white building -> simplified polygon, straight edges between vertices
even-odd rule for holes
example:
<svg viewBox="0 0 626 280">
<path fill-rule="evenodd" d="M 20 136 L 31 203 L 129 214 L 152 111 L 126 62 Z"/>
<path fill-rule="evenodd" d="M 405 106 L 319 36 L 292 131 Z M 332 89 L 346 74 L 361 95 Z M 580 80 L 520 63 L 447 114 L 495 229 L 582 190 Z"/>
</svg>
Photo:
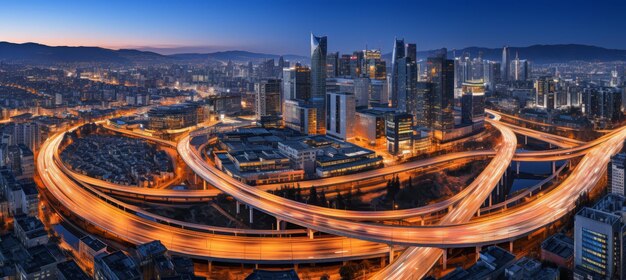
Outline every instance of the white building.
<svg viewBox="0 0 626 280">
<path fill-rule="evenodd" d="M 356 109 L 354 93 L 342 92 L 329 92 L 327 95 L 327 102 L 326 133 L 329 136 L 343 140 L 353 139 L 354 135 L 354 128 Z"/>
</svg>

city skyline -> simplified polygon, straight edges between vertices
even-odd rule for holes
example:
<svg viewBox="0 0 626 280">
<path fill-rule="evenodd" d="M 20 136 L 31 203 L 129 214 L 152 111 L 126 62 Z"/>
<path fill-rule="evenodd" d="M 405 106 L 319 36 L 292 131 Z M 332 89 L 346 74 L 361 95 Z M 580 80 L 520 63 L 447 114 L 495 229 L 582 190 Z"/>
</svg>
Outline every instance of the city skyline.
<svg viewBox="0 0 626 280">
<path fill-rule="evenodd" d="M 163 54 L 236 50 L 277 54 L 307 55 L 307 44 L 293 44 L 306 39 L 311 32 L 333 38 L 328 47 L 329 51 L 347 52 L 355 49 L 380 48 L 384 53 L 391 52 L 393 37 L 403 38 L 408 42 L 416 42 L 418 51 L 428 50 L 446 47 L 450 49 L 474 46 L 492 48 L 504 46 L 527 46 L 537 44 L 582 44 L 614 49 L 626 49 L 626 39 L 616 35 L 626 22 L 619 14 L 625 4 L 609 1 L 613 9 L 583 1 L 567 1 L 506 3 L 508 9 L 500 9 L 500 4 L 494 1 L 471 3 L 467 1 L 455 1 L 444 3 L 423 3 L 403 2 L 397 3 L 339 2 L 306 3 L 282 1 L 260 3 L 255 1 L 231 3 L 210 3 L 194 1 L 185 1 L 181 3 L 154 2 L 111 3 L 77 2 L 50 3 L 35 1 L 26 3 L 7 3 L 0 13 L 0 26 L 11 26 L 0 31 L 1 40 L 18 43 L 33 42 L 55 46 L 96 46 L 115 49 L 129 48 L 153 51 Z M 601 7 L 603 16 L 582 22 L 578 19 L 599 14 Z M 535 9 L 538 4 L 542 9 Z"/>
</svg>

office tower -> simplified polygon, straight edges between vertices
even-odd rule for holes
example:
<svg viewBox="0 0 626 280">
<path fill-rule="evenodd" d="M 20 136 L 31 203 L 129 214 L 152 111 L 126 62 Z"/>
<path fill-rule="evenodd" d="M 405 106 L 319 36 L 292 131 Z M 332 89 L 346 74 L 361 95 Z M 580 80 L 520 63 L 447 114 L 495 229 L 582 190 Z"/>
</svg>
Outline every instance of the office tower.
<svg viewBox="0 0 626 280">
<path fill-rule="evenodd" d="M 397 107 L 398 103 L 398 83 L 397 79 L 398 71 L 398 60 L 405 57 L 405 49 L 404 40 L 402 39 L 398 40 L 397 37 L 394 41 L 394 45 L 392 53 L 391 77 L 390 84 L 390 93 L 391 107 Z"/>
<path fill-rule="evenodd" d="M 415 88 L 417 81 L 417 68 L 416 63 L 406 56 L 397 60 L 397 105 L 396 107 L 399 112 L 407 112 L 412 109 L 408 108 L 407 103 L 408 97 L 415 95 Z"/>
<path fill-rule="evenodd" d="M 590 118 L 606 121 L 617 121 L 621 120 L 623 115 L 621 110 L 622 100 L 622 93 L 610 87 L 593 87 L 584 89 L 583 94 L 583 113 Z"/>
<path fill-rule="evenodd" d="M 350 61 L 351 55 L 349 55 L 343 54 L 339 59 L 338 77 L 346 77 L 350 76 Z"/>
<path fill-rule="evenodd" d="M 265 116 L 276 116 L 280 115 L 281 111 L 281 99 L 280 95 L 281 81 L 278 79 L 266 79 L 259 82 L 255 83 L 255 111 L 256 119 L 259 120 Z"/>
<path fill-rule="evenodd" d="M 492 61 L 484 61 L 483 64 L 483 72 L 484 82 L 486 86 L 486 87 L 491 89 L 494 88 L 495 84 L 500 78 L 500 63 L 499 63 Z"/>
<path fill-rule="evenodd" d="M 619 153 L 612 157 L 607 169 L 608 175 L 608 187 L 610 193 L 616 194 L 624 196 L 626 183 L 624 175 L 624 170 L 626 166 L 626 153 Z"/>
<path fill-rule="evenodd" d="M 412 152 L 413 121 L 413 116 L 406 113 L 397 112 L 395 113 L 388 114 L 385 119 L 385 130 L 387 142 L 387 148 L 390 153 L 395 155 Z"/>
<path fill-rule="evenodd" d="M 417 57 L 416 44 L 412 43 L 408 43 L 410 44 L 406 44 L 406 57 L 408 57 L 411 61 L 416 62 L 417 62 Z"/>
<path fill-rule="evenodd" d="M 387 80 L 370 80 L 370 91 L 369 102 L 372 107 L 388 107 L 388 90 L 389 85 Z"/>
<path fill-rule="evenodd" d="M 308 104 L 304 101 L 300 100 L 286 100 L 284 105 L 284 109 L 283 116 L 285 126 L 289 128 L 300 132 L 308 135 L 312 135 L 316 134 L 317 130 L 317 123 L 316 108 Z"/>
<path fill-rule="evenodd" d="M 361 51 L 355 51 L 351 57 L 350 58 L 350 77 L 353 78 L 361 77 L 361 76 L 363 69 L 362 69 L 364 57 L 364 53 Z"/>
<path fill-rule="evenodd" d="M 556 87 L 556 81 L 550 77 L 545 76 L 538 78 L 535 82 L 535 90 L 536 94 L 535 103 L 537 107 L 548 108 L 550 96 L 551 92 L 553 97 Z M 552 105 L 552 110 L 554 107 Z"/>
<path fill-rule="evenodd" d="M 23 144 L 27 146 L 33 152 L 38 150 L 41 143 L 41 133 L 40 128 L 38 124 L 34 122 L 29 122 L 25 123 L 18 123 L 14 124 L 13 129 L 11 140 L 11 145 L 16 145 Z"/>
<path fill-rule="evenodd" d="M 485 105 L 484 96 L 485 90 L 483 82 L 480 80 L 478 81 L 467 81 L 463 83 L 462 90 L 463 93 L 461 99 L 462 112 L 461 113 L 461 123 L 466 125 L 473 124 L 484 124 L 485 112 Z"/>
<path fill-rule="evenodd" d="M 358 108 L 367 108 L 369 105 L 369 101 L 371 90 L 371 84 L 369 78 L 358 78 L 354 80 L 354 84 L 355 106 Z"/>
<path fill-rule="evenodd" d="M 575 264 L 574 279 L 624 279 L 624 273 L 626 269 L 623 267 L 624 237 L 626 230 L 623 219 L 624 213 L 622 209 L 625 201 L 624 197 L 619 195 L 608 194 L 592 207 L 586 207 L 579 211 L 575 217 L 574 232 L 574 260 Z"/>
<path fill-rule="evenodd" d="M 427 104 L 429 115 L 427 118 L 429 123 L 431 123 L 431 129 L 433 129 L 435 138 L 442 140 L 446 132 L 454 128 L 454 116 L 453 112 L 454 100 L 454 61 L 447 59 L 447 51 L 444 47 L 437 56 L 428 58 L 427 64 L 428 68 L 429 78 L 433 85 L 432 98 L 428 99 L 429 104 Z"/>
<path fill-rule="evenodd" d="M 329 78 L 333 78 L 338 76 L 339 58 L 339 54 L 338 52 L 328 53 L 326 60 L 326 65 L 327 65 L 326 69 L 327 77 Z"/>
<path fill-rule="evenodd" d="M 355 97 L 353 93 L 343 92 L 329 92 L 327 95 L 328 108 L 327 109 L 327 120 L 326 135 L 343 140 L 347 140 L 354 137 L 354 120 L 356 112 L 355 109 Z"/>
<path fill-rule="evenodd" d="M 326 100 L 326 67 L 327 45 L 327 36 L 318 37 L 312 34 L 311 35 L 311 98 L 310 102 L 317 108 L 317 127 L 318 125 L 317 134 L 325 134 Z"/>
<path fill-rule="evenodd" d="M 282 82 L 283 86 L 282 88 L 283 102 L 286 100 L 308 100 L 311 96 L 311 73 L 310 68 L 304 66 L 296 65 L 298 66 L 283 69 L 283 78 Z"/>
<path fill-rule="evenodd" d="M 427 127 L 429 126 L 426 119 L 427 112 L 426 109 L 426 100 L 431 97 L 433 85 L 429 82 L 417 82 L 415 85 L 415 89 L 412 94 L 407 97 L 407 113 L 413 115 L 414 119 L 414 124 L 418 126 Z"/>
<path fill-rule="evenodd" d="M 501 79 L 504 83 L 509 81 L 511 58 L 510 59 L 510 54 L 508 46 L 504 46 L 503 48 L 501 66 Z"/>
<path fill-rule="evenodd" d="M 517 52 L 516 54 L 516 58 L 514 59 L 511 67 L 512 67 L 510 76 L 512 80 L 519 81 L 525 81 L 528 79 L 529 69 L 529 65 L 527 60 L 520 60 Z"/>
</svg>

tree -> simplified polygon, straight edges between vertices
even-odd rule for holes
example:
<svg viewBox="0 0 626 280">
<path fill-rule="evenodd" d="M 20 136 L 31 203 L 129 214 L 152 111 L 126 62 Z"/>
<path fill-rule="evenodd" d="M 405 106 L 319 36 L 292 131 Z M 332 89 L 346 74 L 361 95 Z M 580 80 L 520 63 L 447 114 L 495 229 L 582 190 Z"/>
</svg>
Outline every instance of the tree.
<svg viewBox="0 0 626 280">
<path fill-rule="evenodd" d="M 319 204 L 320 206 L 324 206 L 324 207 L 328 205 L 328 203 L 327 199 L 325 195 L 325 190 L 323 190 L 320 192 L 319 199 Z"/>
<path fill-rule="evenodd" d="M 316 188 L 315 186 L 311 186 L 310 190 L 309 191 L 308 203 L 314 205 L 318 205 L 319 201 L 318 202 L 318 197 L 317 193 Z"/>
</svg>

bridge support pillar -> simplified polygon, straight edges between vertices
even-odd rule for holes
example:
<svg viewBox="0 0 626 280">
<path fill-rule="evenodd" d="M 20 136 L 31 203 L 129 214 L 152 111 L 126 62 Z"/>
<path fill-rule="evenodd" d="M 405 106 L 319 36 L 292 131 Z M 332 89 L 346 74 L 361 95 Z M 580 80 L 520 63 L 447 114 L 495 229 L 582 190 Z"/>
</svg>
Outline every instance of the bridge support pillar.
<svg viewBox="0 0 626 280">
<path fill-rule="evenodd" d="M 520 171 L 520 162 L 518 162 L 520 161 L 516 162 L 516 175 L 519 175 Z"/>
<path fill-rule="evenodd" d="M 476 248 L 475 255 L 475 261 L 479 261 L 478 260 L 480 256 L 481 246 L 477 246 Z"/>
<path fill-rule="evenodd" d="M 453 207 L 453 205 L 449 205 L 447 209 L 447 212 L 450 213 L 452 211 Z"/>
<path fill-rule="evenodd" d="M 249 223 L 252 224 L 253 222 L 253 214 L 254 208 L 251 206 L 249 206 Z"/>
<path fill-rule="evenodd" d="M 425 217 L 426 216 L 422 215 L 420 217 L 421 222 L 421 226 L 424 226 L 425 220 L 424 222 Z"/>
<path fill-rule="evenodd" d="M 205 180 L 203 180 L 203 189 L 206 190 L 207 186 L 207 184 Z"/>
<path fill-rule="evenodd" d="M 447 268 L 447 249 L 443 249 L 442 262 L 443 270 L 446 270 Z"/>
<path fill-rule="evenodd" d="M 515 242 L 511 241 L 509 243 L 509 250 L 512 254 L 514 250 L 514 243 Z"/>
<path fill-rule="evenodd" d="M 481 213 L 481 211 L 482 210 L 478 209 L 477 214 L 478 217 L 480 217 Z"/>
<path fill-rule="evenodd" d="M 281 230 L 281 225 L 282 221 L 278 218 L 276 218 L 276 230 L 279 231 Z"/>
<path fill-rule="evenodd" d="M 489 207 L 491 207 L 492 206 L 493 194 L 490 194 L 489 197 Z"/>
<path fill-rule="evenodd" d="M 556 161 L 552 161 L 552 174 L 556 173 Z"/>
<path fill-rule="evenodd" d="M 524 144 L 527 145 L 528 145 L 528 136 L 525 135 L 524 138 Z"/>
<path fill-rule="evenodd" d="M 314 231 L 312 229 L 308 229 L 307 227 L 307 235 L 309 238 L 310 239 L 314 239 Z"/>
<path fill-rule="evenodd" d="M 240 214 L 240 202 L 238 201 L 236 201 L 236 214 Z"/>
<path fill-rule="evenodd" d="M 393 245 L 389 245 L 389 262 L 390 264 L 393 263 L 394 259 L 394 249 Z"/>
<path fill-rule="evenodd" d="M 212 261 L 209 260 L 208 263 L 208 273 L 209 277 L 211 277 L 212 271 Z"/>
</svg>

